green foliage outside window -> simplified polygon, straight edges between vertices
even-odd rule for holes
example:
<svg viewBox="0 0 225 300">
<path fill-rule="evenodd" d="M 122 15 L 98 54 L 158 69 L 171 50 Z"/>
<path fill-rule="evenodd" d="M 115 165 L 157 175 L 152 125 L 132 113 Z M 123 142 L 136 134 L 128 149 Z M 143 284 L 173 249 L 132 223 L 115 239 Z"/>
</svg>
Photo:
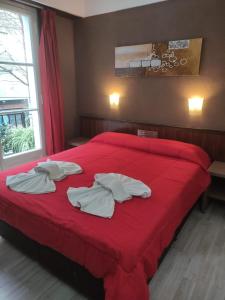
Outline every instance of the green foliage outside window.
<svg viewBox="0 0 225 300">
<path fill-rule="evenodd" d="M 0 134 L 1 142 L 4 154 L 7 155 L 14 154 L 22 152 L 31 150 L 35 148 L 35 144 L 34 135 L 33 129 L 29 127 L 26 128 L 22 127 L 18 127 L 16 128 L 9 125 L 0 125 Z"/>
</svg>

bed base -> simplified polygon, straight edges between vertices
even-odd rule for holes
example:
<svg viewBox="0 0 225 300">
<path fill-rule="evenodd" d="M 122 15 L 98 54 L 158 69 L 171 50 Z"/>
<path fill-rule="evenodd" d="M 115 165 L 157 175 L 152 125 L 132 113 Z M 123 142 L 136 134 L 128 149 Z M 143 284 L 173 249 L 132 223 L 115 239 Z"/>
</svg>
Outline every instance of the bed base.
<svg viewBox="0 0 225 300">
<path fill-rule="evenodd" d="M 41 245 L 38 243 L 27 237 L 18 230 L 3 221 L 0 220 L 0 235 L 20 251 L 21 251 L 33 259 L 39 262 L 42 266 L 62 280 L 68 284 L 72 286 L 79 292 L 86 296 L 91 300 L 104 300 L 104 288 L 102 279 L 97 279 L 90 274 L 86 269 L 73 261 L 52 249 L 48 247 Z M 204 195 L 202 195 L 199 201 L 190 211 L 184 219 L 181 225 L 177 229 L 174 235 L 174 237 L 170 244 L 164 251 L 159 261 L 159 265 L 160 265 L 171 247 L 173 243 L 177 238 L 177 236 L 182 228 L 191 212 L 196 205 L 199 205 L 201 212 L 202 210 L 202 199 L 204 199 Z"/>
<path fill-rule="evenodd" d="M 0 220 L 0 235 L 20 251 L 39 263 L 46 269 L 56 276 L 61 280 L 65 282 L 87 297 L 88 299 L 99 300 L 104 300 L 104 295 L 103 280 L 93 277 L 86 269 L 63 255 L 48 247 L 42 245 L 25 236 L 25 235 L 15 228 L 5 222 Z"/>
</svg>

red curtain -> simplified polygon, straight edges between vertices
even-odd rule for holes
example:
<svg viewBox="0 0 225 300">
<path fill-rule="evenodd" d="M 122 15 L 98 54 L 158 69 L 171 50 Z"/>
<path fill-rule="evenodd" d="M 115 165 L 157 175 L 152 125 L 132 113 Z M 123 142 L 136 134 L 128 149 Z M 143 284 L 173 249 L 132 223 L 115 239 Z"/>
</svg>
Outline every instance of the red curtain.
<svg viewBox="0 0 225 300">
<path fill-rule="evenodd" d="M 46 146 L 46 154 L 49 155 L 62 151 L 64 148 L 64 118 L 62 89 L 61 85 L 58 52 L 56 32 L 55 21 L 55 12 L 50 10 L 43 10 L 41 14 L 41 32 L 39 52 L 39 58 L 41 81 L 42 92 L 44 113 L 44 122 Z"/>
</svg>

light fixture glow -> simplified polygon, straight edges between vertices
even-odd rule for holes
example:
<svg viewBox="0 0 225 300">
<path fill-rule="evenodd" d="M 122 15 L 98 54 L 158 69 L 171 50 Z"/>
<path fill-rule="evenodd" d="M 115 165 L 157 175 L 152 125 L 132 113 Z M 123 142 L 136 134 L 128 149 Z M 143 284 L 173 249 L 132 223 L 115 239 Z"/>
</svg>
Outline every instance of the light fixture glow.
<svg viewBox="0 0 225 300">
<path fill-rule="evenodd" d="M 203 97 L 193 97 L 188 99 L 189 109 L 190 112 L 201 112 L 202 110 L 204 99 Z"/>
<path fill-rule="evenodd" d="M 116 93 L 114 93 L 109 96 L 110 105 L 113 107 L 117 107 L 119 106 L 120 98 L 120 94 Z"/>
</svg>

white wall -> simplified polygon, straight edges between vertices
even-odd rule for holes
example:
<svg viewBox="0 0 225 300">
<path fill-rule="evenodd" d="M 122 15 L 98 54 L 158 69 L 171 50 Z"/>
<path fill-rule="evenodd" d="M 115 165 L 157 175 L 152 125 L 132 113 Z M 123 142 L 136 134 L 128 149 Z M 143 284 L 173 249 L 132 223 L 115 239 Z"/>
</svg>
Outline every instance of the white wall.
<svg viewBox="0 0 225 300">
<path fill-rule="evenodd" d="M 67 12 L 74 15 L 84 17 L 106 13 L 120 10 L 149 4 L 163 1 L 167 0 L 35 0 L 35 1 L 60 10 Z"/>
<path fill-rule="evenodd" d="M 34 1 L 57 9 L 62 11 L 67 12 L 74 15 L 84 17 L 85 15 L 85 4 L 84 0 L 36 0 Z"/>
<path fill-rule="evenodd" d="M 166 0 L 84 0 L 85 2 L 85 16 L 90 16 L 110 12 L 121 10 L 133 7 L 141 6 L 158 2 L 164 1 Z"/>
</svg>

